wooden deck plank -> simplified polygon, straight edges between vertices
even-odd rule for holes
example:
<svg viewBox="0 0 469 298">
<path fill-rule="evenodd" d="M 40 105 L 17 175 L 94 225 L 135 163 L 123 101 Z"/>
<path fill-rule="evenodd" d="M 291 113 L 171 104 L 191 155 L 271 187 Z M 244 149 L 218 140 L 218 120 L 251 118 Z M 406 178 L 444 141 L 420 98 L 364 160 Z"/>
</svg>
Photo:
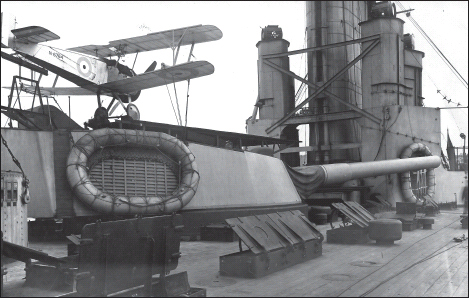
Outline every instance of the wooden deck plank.
<svg viewBox="0 0 469 298">
<path fill-rule="evenodd" d="M 466 273 L 466 277 L 463 280 L 461 284 L 458 288 L 453 294 L 452 297 L 468 297 L 468 277 Z"/>
<path fill-rule="evenodd" d="M 250 293 L 256 293 L 262 296 L 301 296 L 315 294 L 313 295 L 334 296 L 339 294 L 356 281 L 356 279 L 364 277 L 377 268 L 366 268 L 360 267 L 354 268 L 347 267 L 349 263 L 355 260 L 370 260 L 370 256 L 376 257 L 380 257 L 383 263 L 396 256 L 399 251 L 395 251 L 398 246 L 384 247 L 377 246 L 371 242 L 369 244 L 363 245 L 341 245 L 324 243 L 323 248 L 323 256 L 318 258 L 282 271 L 261 279 L 238 282 L 235 287 L 243 287 L 243 290 Z M 325 283 L 318 272 L 325 274 L 348 274 L 356 278 L 350 281 L 326 281 Z M 305 280 L 297 276 L 306 276 L 315 277 L 313 286 L 311 280 Z M 226 294 L 219 288 L 212 294 L 217 295 L 221 295 Z M 307 267 L 302 267 L 309 263 L 314 263 L 314 271 Z M 289 281 L 287 285 L 281 280 L 279 281 L 277 276 Z M 264 290 L 259 291 L 258 288 L 259 283 L 263 285 Z M 228 292 L 237 292 L 227 287 Z M 291 277 L 289 273 L 290 269 L 294 271 Z M 346 254 L 342 253 L 344 249 L 348 250 Z M 403 250 L 406 246 L 401 247 L 397 250 Z M 422 233 L 428 233 L 432 231 L 422 231 Z M 422 251 L 418 246 L 417 252 Z M 414 236 L 419 239 L 419 234 Z M 422 246 L 427 245 L 422 242 Z"/>
<path fill-rule="evenodd" d="M 467 276 L 467 268 L 468 264 L 467 259 L 467 250 L 465 256 L 465 261 L 459 263 L 448 270 L 448 274 L 443 275 L 445 282 L 441 288 L 438 294 L 439 297 L 448 297 L 453 295 L 464 279 L 465 276 Z"/>
<path fill-rule="evenodd" d="M 403 233 L 402 239 L 389 246 L 376 245 L 374 241 L 364 244 L 354 245 L 323 243 L 323 255 L 317 258 L 257 279 L 219 276 L 219 257 L 239 251 L 237 242 L 186 241 L 181 242 L 181 256 L 178 267 L 171 274 L 187 270 L 190 286 L 207 288 L 207 296 L 244 297 L 250 296 L 261 297 L 321 296 L 329 297 L 346 296 L 357 297 L 431 253 L 455 237 L 467 234 L 467 230 L 462 230 L 459 221 L 459 214 L 440 214 L 435 219 L 433 230 L 416 230 Z M 425 292 L 430 296 L 442 293 L 455 296 L 467 296 L 467 239 L 460 247 L 448 250 L 448 259 L 451 270 L 448 278 L 444 278 L 439 271 L 446 269 L 444 253 L 415 266 L 385 283 L 371 292 L 368 296 L 402 296 L 402 293 L 415 294 Z M 49 254 L 59 257 L 66 253 L 66 243 L 62 242 L 59 249 L 51 245 L 52 250 L 42 249 Z M 39 294 L 26 287 L 15 296 L 38 296 Z M 363 267 L 351 265 L 357 261 L 366 261 L 379 263 L 375 266 Z M 330 225 L 323 225 L 318 227 L 325 236 Z M 336 277 L 343 280 L 328 280 L 325 275 Z M 425 283 L 435 280 L 432 291 L 426 291 L 433 286 Z M 41 244 L 32 243 L 31 247 L 42 248 Z M 12 282 L 9 274 L 7 287 L 11 288 Z M 24 278 L 24 265 L 17 270 L 22 272 Z"/>
<path fill-rule="evenodd" d="M 425 247 L 436 247 L 444 241 L 447 242 L 455 236 L 459 236 L 460 230 L 454 228 L 459 228 L 457 221 L 454 217 L 442 217 L 435 221 L 434 230 L 416 230 L 409 232 L 403 232 L 402 248 L 400 249 L 398 253 L 402 253 L 400 256 L 385 266 L 386 267 L 386 271 L 376 273 L 360 281 L 344 294 L 344 296 L 359 296 L 367 291 L 367 289 L 372 289 L 377 286 L 383 281 L 399 272 L 407 267 L 409 260 L 419 260 L 429 253 L 423 254 Z M 379 287 L 369 294 L 374 295 L 377 290 L 384 285 L 380 285 Z M 392 279 L 389 283 L 394 284 L 396 280 Z M 427 236 L 429 238 L 422 239 Z"/>
<path fill-rule="evenodd" d="M 431 268 L 438 264 L 430 262 L 417 265 L 400 274 L 394 278 L 390 281 L 378 288 L 369 294 L 378 297 L 387 297 L 400 296 L 402 289 L 411 286 L 408 284 L 413 284 L 423 272 L 427 272 L 433 269 Z M 408 269 L 411 265 L 409 262 Z M 423 259 L 421 256 L 419 260 Z M 418 261 L 416 257 L 415 261 Z"/>
<path fill-rule="evenodd" d="M 423 296 L 431 297 L 433 296 L 437 296 L 441 286 L 441 282 L 439 282 L 442 275 L 446 274 L 449 267 L 453 266 L 462 260 L 464 260 L 464 252 L 456 250 L 457 251 L 451 252 L 448 254 L 442 254 L 440 260 L 440 265 L 429 277 L 427 284 L 431 285 L 420 295 Z"/>
<path fill-rule="evenodd" d="M 435 266 L 433 272 L 426 272 L 422 276 L 423 278 L 416 279 L 416 285 L 413 290 L 409 294 L 410 287 L 401 293 L 401 295 L 405 295 L 411 297 L 419 296 L 423 296 L 435 283 L 440 277 L 440 276 L 446 272 L 460 260 L 465 258 L 463 257 L 461 252 L 455 251 L 447 251 L 430 260 L 439 266 Z"/>
<path fill-rule="evenodd" d="M 315 259 L 292 267 L 259 279 L 245 279 L 235 278 L 237 283 L 233 288 L 243 287 L 244 290 L 250 293 L 257 293 L 262 296 L 270 296 L 275 295 L 286 296 L 307 295 L 311 294 L 311 288 L 322 287 L 332 282 L 321 278 L 321 274 L 347 274 L 354 275 L 359 274 L 364 271 L 367 272 L 376 268 L 368 268 L 352 266 L 348 263 L 360 260 L 379 261 L 382 256 L 383 247 L 378 247 L 372 243 L 365 245 L 346 245 L 330 244 L 324 243 L 323 248 L 323 256 Z M 227 286 L 225 289 L 214 289 L 213 296 L 224 295 L 224 290 L 240 294 Z M 326 292 L 333 290 L 337 291 L 343 289 L 354 281 L 353 280 L 348 283 L 342 281 L 340 287 L 335 286 L 331 289 L 327 289 Z M 297 276 L 313 276 L 319 277 L 314 280 L 313 286 L 310 279 L 305 282 L 305 278 Z M 215 277 L 218 270 L 218 266 L 216 271 L 212 270 L 207 270 L 210 276 Z M 263 284 L 263 290 L 259 293 L 259 283 Z M 236 246 L 230 253 L 238 251 Z M 393 249 L 385 246 L 384 251 Z M 343 249 L 347 249 L 347 254 L 343 254 Z M 341 259 L 337 259 L 337 255 L 341 255 Z M 391 252 L 385 254 L 391 256 Z M 285 280 L 290 281 L 285 284 Z"/>
<path fill-rule="evenodd" d="M 380 287 L 387 289 L 383 291 L 379 291 L 379 288 L 369 294 L 376 296 L 400 296 L 405 294 L 401 293 L 407 288 L 412 287 L 421 282 L 417 280 L 426 280 L 425 275 L 434 270 L 440 263 L 425 261 L 401 273 L 399 272 L 394 274 L 400 274 L 391 281 L 385 286 Z M 401 255 L 401 262 L 407 263 L 404 269 L 408 268 L 413 264 L 422 260 L 432 254 L 434 252 L 427 250 L 430 244 L 434 242 L 434 236 L 439 237 L 436 233 L 420 242 L 406 252 L 408 253 Z M 424 271 L 426 274 L 422 274 Z"/>
<path fill-rule="evenodd" d="M 425 250 L 425 253 L 419 257 L 417 257 L 412 254 L 403 257 L 402 260 L 405 261 L 405 259 L 411 260 L 412 264 L 420 261 L 427 257 L 434 255 L 436 256 L 431 259 L 415 265 L 415 266 L 407 271 L 400 274 L 404 282 L 400 284 L 396 279 L 391 282 L 396 285 L 393 292 L 387 294 L 391 296 L 408 296 L 413 292 L 419 293 L 420 297 L 434 282 L 435 279 L 431 280 L 431 273 L 437 269 L 442 264 L 444 264 L 443 258 L 435 253 L 442 252 L 447 246 L 445 245 L 449 242 L 447 238 L 443 238 L 439 239 L 441 234 L 438 233 L 421 242 L 419 249 L 424 249 L 429 247 L 433 244 L 436 248 L 432 248 L 432 250 Z M 446 242 L 441 246 L 441 242 Z M 454 259 L 460 255 L 452 257 Z M 433 278 L 439 277 L 437 276 Z"/>
<path fill-rule="evenodd" d="M 450 295 L 454 297 L 455 293 L 459 291 L 461 288 L 461 291 L 463 290 L 462 288 L 465 288 L 465 297 L 467 297 L 468 289 L 467 279 L 468 277 L 468 262 L 467 258 L 468 256 L 467 251 L 465 252 L 466 260 L 465 264 L 462 264 L 460 269 L 457 274 L 458 274 L 463 277 L 461 278 L 452 277 L 456 280 L 460 280 L 460 282 L 455 291 Z"/>
</svg>

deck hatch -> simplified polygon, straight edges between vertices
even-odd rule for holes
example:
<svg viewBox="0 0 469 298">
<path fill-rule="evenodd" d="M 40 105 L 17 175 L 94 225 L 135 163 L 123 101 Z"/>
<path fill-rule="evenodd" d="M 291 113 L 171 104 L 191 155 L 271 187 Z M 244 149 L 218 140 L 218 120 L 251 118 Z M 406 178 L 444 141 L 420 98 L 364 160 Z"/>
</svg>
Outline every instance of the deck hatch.
<svg viewBox="0 0 469 298">
<path fill-rule="evenodd" d="M 314 239 L 322 239 L 322 234 L 316 229 L 314 224 L 310 223 L 306 217 L 298 210 L 294 210 L 268 214 L 226 219 L 226 221 L 232 228 L 239 237 L 250 249 L 253 253 L 257 254 L 268 251 L 284 248 L 305 242 Z"/>
<path fill-rule="evenodd" d="M 332 206 L 339 210 L 345 215 L 354 223 L 358 225 L 359 227 L 364 228 L 368 227 L 370 221 L 375 219 L 373 215 L 364 208 L 355 202 L 346 202 L 344 203 L 332 203 Z"/>
<path fill-rule="evenodd" d="M 225 220 L 239 237 L 240 245 L 240 251 L 231 254 L 220 256 L 220 274 L 223 275 L 254 278 L 261 277 L 322 255 L 322 247 L 321 243 L 324 237 L 308 219 L 298 210 L 287 211 L 267 214 L 225 219 Z M 249 250 L 242 250 L 241 240 L 249 247 Z"/>
</svg>

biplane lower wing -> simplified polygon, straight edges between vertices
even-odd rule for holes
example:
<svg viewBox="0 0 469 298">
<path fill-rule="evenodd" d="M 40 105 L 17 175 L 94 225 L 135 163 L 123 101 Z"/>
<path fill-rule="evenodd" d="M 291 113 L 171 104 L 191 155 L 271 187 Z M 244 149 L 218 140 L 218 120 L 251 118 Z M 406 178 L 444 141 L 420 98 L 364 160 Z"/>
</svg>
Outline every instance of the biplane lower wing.
<svg viewBox="0 0 469 298">
<path fill-rule="evenodd" d="M 96 95 L 96 92 L 79 87 L 39 87 L 40 92 L 42 97 L 43 96 L 49 96 L 70 95 Z M 22 85 L 20 90 L 30 94 L 34 94 L 35 92 L 35 86 L 27 85 Z M 9 89 L 12 87 L 1 87 L 5 89 Z M 103 94 L 106 95 L 108 94 Z"/>
<path fill-rule="evenodd" d="M 121 94 L 128 94 L 136 92 L 140 90 L 161 86 L 168 84 L 182 81 L 200 77 L 212 74 L 214 71 L 214 66 L 210 63 L 206 61 L 196 61 L 176 65 L 145 73 L 132 77 L 121 80 L 113 81 L 99 85 L 99 89 L 115 92 Z"/>
<path fill-rule="evenodd" d="M 142 90 L 200 77 L 212 74 L 214 71 L 214 66 L 210 63 L 206 61 L 196 61 L 176 65 L 145 73 L 132 77 L 120 80 L 108 82 L 100 85 L 94 84 L 90 84 L 80 87 L 39 87 L 42 96 L 77 95 L 96 95 L 99 89 L 101 95 L 113 96 L 113 94 L 130 94 Z M 20 90 L 34 95 L 35 90 L 35 86 L 27 85 L 22 84 Z M 2 87 L 9 90 L 12 87 Z"/>
</svg>

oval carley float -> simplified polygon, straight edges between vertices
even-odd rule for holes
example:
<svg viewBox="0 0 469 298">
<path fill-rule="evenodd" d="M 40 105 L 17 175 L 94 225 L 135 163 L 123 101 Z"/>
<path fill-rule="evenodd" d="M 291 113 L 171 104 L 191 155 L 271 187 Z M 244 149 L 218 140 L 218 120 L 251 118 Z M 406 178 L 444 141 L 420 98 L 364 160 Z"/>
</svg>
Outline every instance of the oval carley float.
<svg viewBox="0 0 469 298">
<path fill-rule="evenodd" d="M 95 211 L 108 214 L 149 214 L 156 215 L 173 213 L 187 205 L 196 192 L 199 181 L 199 175 L 195 161 L 195 157 L 184 143 L 178 139 L 165 133 L 133 130 L 104 128 L 92 131 L 80 138 L 73 146 L 68 157 L 66 174 L 70 185 L 77 197 L 85 204 Z M 148 151 L 156 159 L 163 160 L 167 163 L 173 163 L 173 171 L 177 177 L 173 180 L 177 183 L 172 191 L 168 193 L 155 192 L 148 194 L 147 185 L 156 185 L 156 181 L 151 181 L 148 177 L 156 178 L 147 173 L 145 166 L 148 162 Z M 106 186 L 93 184 L 90 178 L 91 168 L 96 162 L 97 155 L 102 163 L 107 159 L 117 156 L 112 152 L 124 152 L 126 156 L 118 165 L 114 165 L 114 159 L 107 170 L 108 181 Z M 128 185 L 137 185 L 138 181 L 143 187 L 135 187 L 134 191 L 128 191 Z M 126 173 L 126 162 L 133 165 L 130 172 Z M 122 176 L 117 177 L 117 166 L 121 167 Z M 143 173 L 140 178 L 132 174 L 137 172 Z M 146 150 L 146 156 L 142 156 L 140 149 Z M 115 191 L 119 187 L 126 190 L 122 192 Z M 103 177 L 105 176 L 103 163 Z M 164 186 L 168 186 L 165 179 Z M 167 176 L 165 171 L 163 176 Z"/>
<path fill-rule="evenodd" d="M 421 143 L 414 143 L 404 149 L 400 156 L 401 159 L 422 156 L 432 156 L 430 149 L 425 145 Z M 410 172 L 406 172 L 401 174 L 401 188 L 405 202 L 417 202 L 417 198 L 412 190 L 411 177 Z M 431 200 L 435 193 L 435 188 L 436 184 L 434 167 L 426 170 L 426 185 L 427 183 L 426 196 L 427 194 Z"/>
</svg>

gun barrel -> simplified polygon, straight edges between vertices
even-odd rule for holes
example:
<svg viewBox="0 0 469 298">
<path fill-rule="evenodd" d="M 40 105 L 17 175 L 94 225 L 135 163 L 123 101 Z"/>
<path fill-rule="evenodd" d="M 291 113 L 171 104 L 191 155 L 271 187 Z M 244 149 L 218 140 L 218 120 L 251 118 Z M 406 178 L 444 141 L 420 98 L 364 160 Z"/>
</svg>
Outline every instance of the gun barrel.
<svg viewBox="0 0 469 298">
<path fill-rule="evenodd" d="M 399 159 L 365 162 L 349 163 L 329 164 L 319 166 L 324 170 L 325 178 L 323 185 L 329 185 L 342 183 L 354 179 L 379 176 L 383 175 L 413 171 L 424 169 L 437 168 L 441 162 L 439 156 L 428 156 L 424 157 L 418 157 Z"/>
</svg>

